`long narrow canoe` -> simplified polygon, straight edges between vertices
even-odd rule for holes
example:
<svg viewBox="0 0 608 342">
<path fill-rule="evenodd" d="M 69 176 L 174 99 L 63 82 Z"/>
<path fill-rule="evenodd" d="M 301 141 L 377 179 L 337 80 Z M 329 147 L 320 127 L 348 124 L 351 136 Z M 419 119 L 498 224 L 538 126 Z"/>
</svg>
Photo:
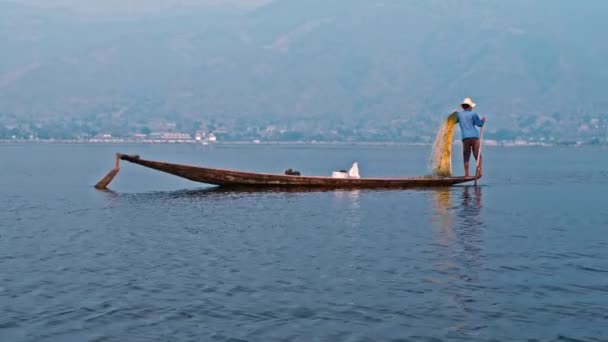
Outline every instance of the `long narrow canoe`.
<svg viewBox="0 0 608 342">
<path fill-rule="evenodd" d="M 474 181 L 474 177 L 436 177 L 432 176 L 403 178 L 340 178 L 309 176 L 296 176 L 248 172 L 183 165 L 142 159 L 136 155 L 117 154 L 119 159 L 197 182 L 224 187 L 271 188 L 299 188 L 322 189 L 398 189 L 428 187 L 444 187 L 462 183 Z"/>
</svg>

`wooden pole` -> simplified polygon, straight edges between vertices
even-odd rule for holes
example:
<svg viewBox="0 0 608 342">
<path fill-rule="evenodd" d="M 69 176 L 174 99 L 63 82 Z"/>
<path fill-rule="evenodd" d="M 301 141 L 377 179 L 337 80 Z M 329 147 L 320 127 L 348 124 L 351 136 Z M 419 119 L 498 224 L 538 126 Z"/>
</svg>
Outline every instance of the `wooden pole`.
<svg viewBox="0 0 608 342">
<path fill-rule="evenodd" d="M 481 127 L 480 132 L 479 144 L 480 143 L 478 154 L 474 183 L 476 187 L 477 185 L 480 172 L 481 174 L 482 168 L 482 155 L 483 137 L 483 133 L 485 124 L 484 122 L 484 126 Z"/>
<path fill-rule="evenodd" d="M 120 154 L 118 152 L 116 155 L 115 167 L 103 178 L 95 185 L 95 188 L 99 190 L 106 190 L 108 186 L 115 177 L 119 171 Z"/>
</svg>

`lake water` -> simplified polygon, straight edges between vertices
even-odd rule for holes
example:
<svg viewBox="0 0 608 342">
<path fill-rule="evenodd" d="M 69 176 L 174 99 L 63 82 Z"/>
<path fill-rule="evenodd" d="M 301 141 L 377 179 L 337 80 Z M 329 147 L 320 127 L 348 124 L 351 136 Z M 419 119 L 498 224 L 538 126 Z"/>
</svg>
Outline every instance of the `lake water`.
<svg viewBox="0 0 608 342">
<path fill-rule="evenodd" d="M 422 190 L 307 192 L 230 192 L 210 190 L 200 185 L 125 162 L 108 192 L 95 191 L 92 186 L 113 167 L 113 152 L 138 153 L 145 158 L 227 168 L 279 172 L 291 167 L 305 174 L 325 175 L 358 161 L 362 176 L 416 176 L 426 174 L 430 147 L 368 146 L 309 146 L 71 145 L 3 144 L 0 149 L 0 341 L 295 341 L 584 340 L 607 341 L 608 333 L 608 148 L 485 148 L 484 176 L 479 187 L 468 186 Z M 461 175 L 460 146 L 455 147 L 454 172 Z"/>
</svg>

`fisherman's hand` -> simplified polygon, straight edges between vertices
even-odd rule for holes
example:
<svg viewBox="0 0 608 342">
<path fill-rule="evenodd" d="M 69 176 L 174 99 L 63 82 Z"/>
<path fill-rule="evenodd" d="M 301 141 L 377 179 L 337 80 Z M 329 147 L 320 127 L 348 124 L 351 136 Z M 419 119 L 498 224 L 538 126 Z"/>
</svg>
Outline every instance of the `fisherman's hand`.
<svg viewBox="0 0 608 342">
<path fill-rule="evenodd" d="M 486 122 L 486 118 L 484 116 L 483 118 L 482 116 L 481 121 L 485 123 Z"/>
</svg>

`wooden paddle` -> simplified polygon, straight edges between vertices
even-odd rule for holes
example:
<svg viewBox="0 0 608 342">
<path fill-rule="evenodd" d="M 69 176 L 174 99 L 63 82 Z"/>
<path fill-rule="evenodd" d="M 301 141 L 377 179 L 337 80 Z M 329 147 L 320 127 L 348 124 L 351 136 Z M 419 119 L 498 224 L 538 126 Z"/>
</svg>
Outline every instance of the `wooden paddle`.
<svg viewBox="0 0 608 342">
<path fill-rule="evenodd" d="M 119 166 L 120 154 L 116 153 L 116 160 L 114 169 L 113 169 L 103 178 L 95 185 L 95 188 L 99 190 L 106 190 L 111 181 L 113 180 L 119 171 Z"/>
<path fill-rule="evenodd" d="M 481 127 L 480 132 L 479 145 L 480 143 L 478 154 L 476 170 L 475 175 L 474 185 L 477 186 L 480 172 L 481 174 L 482 168 L 482 156 L 483 136 L 483 132 L 485 124 L 484 122 L 484 126 Z"/>
</svg>

